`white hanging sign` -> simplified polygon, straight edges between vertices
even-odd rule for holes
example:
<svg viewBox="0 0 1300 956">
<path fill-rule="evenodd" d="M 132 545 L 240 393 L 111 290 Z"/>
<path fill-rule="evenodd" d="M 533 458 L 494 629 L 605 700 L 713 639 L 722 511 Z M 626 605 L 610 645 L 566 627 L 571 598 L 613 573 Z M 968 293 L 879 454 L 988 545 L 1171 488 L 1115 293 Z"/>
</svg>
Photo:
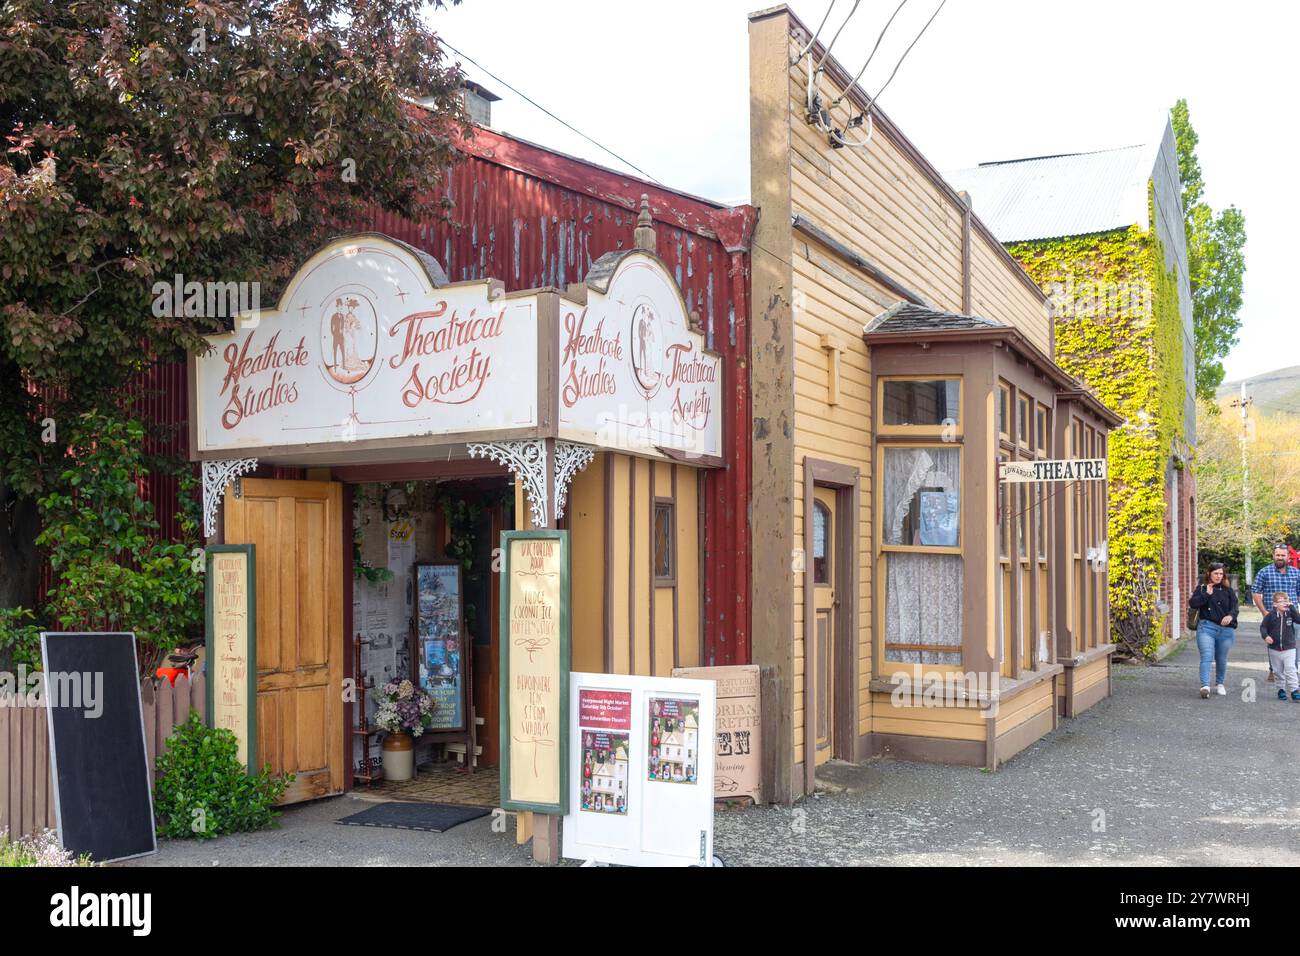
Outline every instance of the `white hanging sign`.
<svg viewBox="0 0 1300 956">
<path fill-rule="evenodd" d="M 563 823 L 563 856 L 595 863 L 649 866 L 705 866 L 713 864 L 714 748 L 716 725 L 716 683 L 710 680 L 579 673 L 570 674 L 570 810 Z"/>
<path fill-rule="evenodd" d="M 1000 464 L 1001 479 L 1002 483 L 1020 483 L 1093 480 L 1105 481 L 1107 477 L 1106 468 L 1106 459 L 1062 459 L 1064 460 L 1008 461 Z"/>
</svg>

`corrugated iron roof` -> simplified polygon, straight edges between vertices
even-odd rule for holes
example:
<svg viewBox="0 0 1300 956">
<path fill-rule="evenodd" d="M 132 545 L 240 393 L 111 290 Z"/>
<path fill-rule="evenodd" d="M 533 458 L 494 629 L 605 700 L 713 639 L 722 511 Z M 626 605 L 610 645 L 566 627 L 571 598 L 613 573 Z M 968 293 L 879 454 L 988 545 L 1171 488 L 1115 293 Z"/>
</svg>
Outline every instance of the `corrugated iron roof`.
<svg viewBox="0 0 1300 956">
<path fill-rule="evenodd" d="M 1141 145 L 1095 152 L 1041 157 L 990 163 L 945 174 L 952 187 L 970 194 L 973 209 L 1003 243 L 1089 234 L 1149 223 L 1148 186 L 1153 171 L 1158 145 Z"/>
</svg>

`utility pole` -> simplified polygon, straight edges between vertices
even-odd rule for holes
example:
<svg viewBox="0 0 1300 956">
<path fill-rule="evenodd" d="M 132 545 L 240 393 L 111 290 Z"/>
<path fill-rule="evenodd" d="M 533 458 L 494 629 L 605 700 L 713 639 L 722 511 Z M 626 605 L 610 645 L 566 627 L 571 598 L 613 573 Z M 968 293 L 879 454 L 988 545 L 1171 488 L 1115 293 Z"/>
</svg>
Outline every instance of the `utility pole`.
<svg viewBox="0 0 1300 956">
<path fill-rule="evenodd" d="M 1253 580 L 1253 548 L 1250 533 L 1250 507 L 1248 473 L 1247 442 L 1249 424 L 1248 409 L 1253 403 L 1253 398 L 1246 395 L 1247 382 L 1243 380 L 1241 384 L 1240 398 L 1232 401 L 1229 406 L 1239 409 L 1242 422 L 1240 441 L 1242 473 L 1243 525 L 1243 537 L 1245 552 L 1246 585 L 1248 588 Z"/>
</svg>

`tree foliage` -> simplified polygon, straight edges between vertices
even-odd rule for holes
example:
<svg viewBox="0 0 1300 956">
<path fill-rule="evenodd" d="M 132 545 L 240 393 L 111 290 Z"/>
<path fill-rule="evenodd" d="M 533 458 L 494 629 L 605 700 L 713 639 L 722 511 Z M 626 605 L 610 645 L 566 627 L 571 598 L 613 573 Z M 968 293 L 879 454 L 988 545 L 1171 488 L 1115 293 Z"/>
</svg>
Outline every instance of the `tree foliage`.
<svg viewBox="0 0 1300 956">
<path fill-rule="evenodd" d="M 139 642 L 142 673 L 151 674 L 166 651 L 189 637 L 201 636 L 203 580 L 198 550 L 198 508 L 192 504 L 182 513 L 180 541 L 171 541 L 161 534 L 152 505 L 140 493 L 153 464 L 143 452 L 144 427 L 138 422 L 117 420 L 93 410 L 78 417 L 71 439 L 70 454 L 76 464 L 59 476 L 59 488 L 40 499 L 43 530 L 36 542 L 46 550 L 56 579 L 45 611 L 51 628 L 73 631 L 134 631 Z M 182 480 L 182 501 L 193 502 L 192 495 L 185 494 L 187 473 Z"/>
<path fill-rule="evenodd" d="M 1221 361 L 1237 342 L 1243 293 L 1245 229 L 1244 215 L 1237 207 L 1231 206 L 1217 213 L 1204 201 L 1204 183 L 1196 149 L 1200 139 L 1192 125 L 1186 99 L 1180 99 L 1170 112 L 1176 138 L 1188 252 L 1189 274 L 1192 295 L 1196 367 L 1196 392 L 1199 398 L 1211 402 L 1225 375 Z"/>
<path fill-rule="evenodd" d="M 71 466 L 62 442 L 41 442 L 40 411 L 64 427 L 90 408 L 123 411 L 123 383 L 153 362 L 197 349 L 209 321 L 195 316 L 154 314 L 151 291 L 154 281 L 261 282 L 268 302 L 273 288 L 331 234 L 358 229 L 377 208 L 412 216 L 438 187 L 464 129 L 458 94 L 461 77 L 422 18 L 420 0 L 66 0 L 6 0 L 0 7 L 0 223 L 0 519 L 0 605 L 16 603 L 6 589 L 18 576 L 34 581 L 30 568 L 16 569 L 37 529 L 17 518 L 32 515 L 38 496 L 69 491 L 62 478 Z"/>
<path fill-rule="evenodd" d="M 1202 401 L 1198 418 L 1197 473 L 1197 505 L 1198 547 L 1203 561 L 1221 560 L 1237 571 L 1244 567 L 1245 548 L 1248 541 L 1257 567 L 1268 562 L 1273 544 L 1279 541 L 1295 541 L 1300 532 L 1300 415 L 1262 416 L 1253 408 L 1244 428 L 1247 480 L 1243 485 L 1242 439 L 1244 426 L 1238 414 L 1211 409 Z M 1246 523 L 1243 487 L 1249 497 L 1250 521 Z"/>
</svg>

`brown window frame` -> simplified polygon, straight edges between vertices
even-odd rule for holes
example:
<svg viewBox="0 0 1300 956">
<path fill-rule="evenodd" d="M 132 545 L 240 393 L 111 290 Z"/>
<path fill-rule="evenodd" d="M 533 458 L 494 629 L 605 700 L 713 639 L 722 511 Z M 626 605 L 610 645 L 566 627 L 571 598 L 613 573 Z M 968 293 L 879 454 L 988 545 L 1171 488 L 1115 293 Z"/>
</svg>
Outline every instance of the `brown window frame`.
<svg viewBox="0 0 1300 956">
<path fill-rule="evenodd" d="M 677 536 L 675 500 L 671 498 L 655 497 L 653 513 L 654 523 L 650 529 L 652 545 L 651 552 L 652 567 L 655 587 L 675 587 L 677 583 Z M 668 514 L 668 532 L 669 536 L 667 557 L 669 566 L 669 574 L 661 575 L 659 571 L 659 536 L 657 532 L 659 517 L 661 509 Z"/>
<path fill-rule="evenodd" d="M 999 381 L 997 406 L 995 411 L 997 431 L 1000 439 L 1011 442 L 1011 434 L 1008 428 L 1012 415 L 1011 408 L 1011 390 L 1009 384 L 1004 381 Z"/>
<path fill-rule="evenodd" d="M 878 406 L 881 410 L 877 433 L 882 436 L 934 436 L 948 438 L 958 438 L 963 436 L 964 420 L 964 376 L 955 374 L 935 374 L 933 375 L 885 375 L 877 376 L 876 396 Z M 888 424 L 884 422 L 885 387 L 888 382 L 916 382 L 956 381 L 958 385 L 957 406 L 957 417 L 953 424 L 938 423 L 927 425 L 904 425 Z"/>
<path fill-rule="evenodd" d="M 884 478 L 875 485 L 876 511 L 873 530 L 880 562 L 877 569 L 877 619 L 881 637 L 874 655 L 877 670 L 901 664 L 889 658 L 890 651 L 920 651 L 924 653 L 939 653 L 957 656 L 959 662 L 955 664 L 926 663 L 919 666 L 934 672 L 960 673 L 966 662 L 966 636 L 963 632 L 962 642 L 954 645 L 898 645 L 887 640 L 884 629 L 885 604 L 887 597 L 888 562 L 893 554 L 929 554 L 937 556 L 954 556 L 961 562 L 963 582 L 968 569 L 966 550 L 967 533 L 965 504 L 967 491 L 965 469 L 967 451 L 961 438 L 950 442 L 891 440 L 882 436 L 875 442 L 875 462 L 878 474 L 884 476 L 884 462 L 887 451 L 897 449 L 910 450 L 921 448 L 955 449 L 958 453 L 959 504 L 958 546 L 907 545 L 885 543 Z"/>
</svg>

